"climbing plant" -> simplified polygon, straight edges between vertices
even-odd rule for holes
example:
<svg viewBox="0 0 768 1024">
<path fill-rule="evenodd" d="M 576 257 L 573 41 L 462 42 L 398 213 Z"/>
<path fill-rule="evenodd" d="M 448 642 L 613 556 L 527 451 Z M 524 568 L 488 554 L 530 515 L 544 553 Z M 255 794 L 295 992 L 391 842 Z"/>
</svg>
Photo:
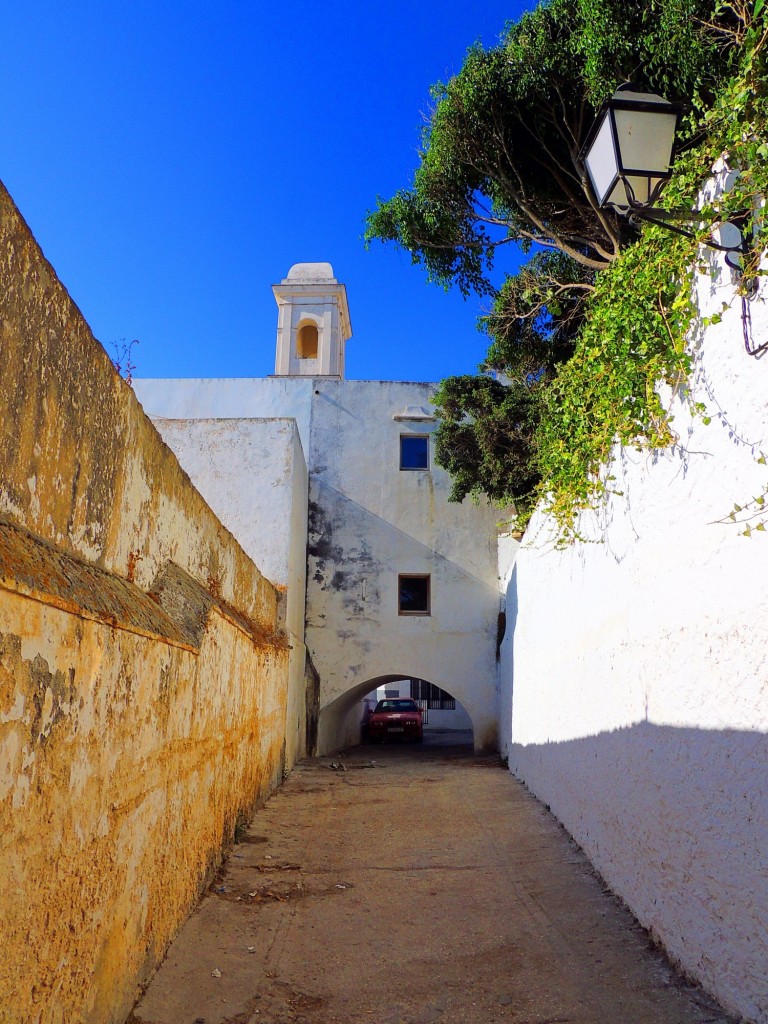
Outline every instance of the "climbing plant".
<svg viewBox="0 0 768 1024">
<path fill-rule="evenodd" d="M 650 33 L 645 17 L 661 10 L 652 2 L 642 5 L 632 34 L 604 39 L 601 50 L 589 45 L 590 12 L 605 18 L 611 5 L 600 0 L 581 0 L 567 6 L 577 30 L 558 20 L 567 7 L 553 0 L 510 31 L 505 58 L 539 47 L 540 61 L 528 74 L 532 102 L 543 119 L 542 139 L 553 130 L 545 112 L 561 92 L 560 62 L 568 60 L 567 84 L 582 91 L 580 104 L 566 103 L 567 124 L 552 144 L 558 162 L 564 159 L 561 146 L 579 110 L 578 131 L 583 133 L 599 100 L 616 88 L 616 75 L 646 53 L 648 82 L 672 98 L 687 82 L 693 99 L 681 134 L 687 143 L 663 197 L 668 209 L 699 211 L 689 239 L 650 224 L 635 232 L 613 218 L 604 223 L 580 200 L 573 212 L 558 220 L 552 210 L 564 210 L 574 186 L 572 175 L 557 207 L 557 171 L 549 175 L 540 193 L 525 161 L 516 168 L 514 144 L 493 164 L 493 147 L 519 138 L 521 106 L 528 102 L 497 52 L 492 63 L 473 50 L 465 81 L 443 87 L 415 189 L 381 205 L 369 222 L 369 236 L 393 240 L 407 248 L 437 281 L 489 291 L 483 267 L 509 238 L 543 243 L 494 296 L 494 306 L 480 324 L 492 340 L 482 371 L 497 370 L 500 380 L 474 377 L 449 378 L 438 389 L 437 461 L 454 475 L 454 500 L 481 493 L 516 507 L 515 527 L 524 530 L 536 506 L 549 513 L 561 545 L 578 538 L 580 514 L 597 508 L 617 486 L 609 463 L 615 443 L 639 449 L 665 448 L 676 441 L 675 426 L 659 394 L 662 384 L 685 397 L 692 362 L 689 338 L 697 313 L 692 297 L 693 272 L 702 264 L 697 244 L 715 221 L 739 216 L 753 243 L 744 278 L 760 273 L 758 261 L 768 242 L 761 201 L 768 192 L 767 22 L 764 1 L 720 0 L 687 7 L 691 30 L 680 20 L 685 3 L 671 4 L 666 32 Z M 700 189 L 722 157 L 738 175 L 728 191 L 701 202 Z M 513 90 L 517 121 L 510 129 L 500 114 Z M 532 193 L 541 205 L 528 210 L 516 200 Z M 479 98 L 479 116 L 462 121 L 473 109 L 466 96 Z M 680 78 L 669 57 L 680 47 Z M 706 409 L 693 403 L 693 412 L 706 419 Z M 477 196 L 484 191 L 492 205 L 484 207 Z M 508 233 L 491 237 L 502 222 Z M 508 183 L 517 179 L 520 194 Z"/>
<path fill-rule="evenodd" d="M 112 343 L 114 354 L 110 359 L 116 372 L 121 377 L 130 385 L 132 385 L 134 373 L 136 369 L 136 365 L 133 359 L 133 347 L 139 344 L 138 338 L 129 342 L 124 338 Z"/>
<path fill-rule="evenodd" d="M 752 5 L 721 4 L 734 15 L 729 31 L 743 51 L 739 72 L 727 81 L 701 126 L 701 140 L 676 162 L 673 183 L 664 196 L 668 208 L 698 209 L 698 238 L 692 239 L 673 235 L 656 226 L 645 226 L 640 240 L 597 276 L 594 292 L 587 299 L 585 314 L 572 357 L 560 366 L 546 389 L 533 454 L 540 478 L 531 500 L 518 514 L 517 527 L 526 526 L 532 508 L 539 503 L 554 518 L 560 545 L 578 537 L 579 516 L 584 510 L 595 509 L 616 486 L 609 462 L 615 442 L 638 449 L 667 447 L 677 440 L 672 419 L 659 394 L 659 385 L 666 384 L 684 395 L 691 366 L 690 335 L 697 312 L 692 299 L 692 274 L 699 264 L 696 245 L 710 233 L 711 224 L 738 217 L 746 236 L 752 239 L 739 291 L 747 290 L 749 280 L 762 274 L 758 263 L 768 244 L 768 226 L 762 214 L 764 196 L 768 195 L 768 83 L 766 61 L 768 17 L 762 0 Z M 720 159 L 737 173 L 729 189 L 701 204 L 700 187 Z M 736 518 L 748 508 L 758 521 L 765 499 L 760 495 L 736 510 Z M 705 407 L 691 402 L 692 411 L 708 422 Z M 723 313 L 717 313 L 703 325 L 718 320 Z"/>
<path fill-rule="evenodd" d="M 768 485 L 766 485 L 760 493 L 747 499 L 742 499 L 742 503 L 734 502 L 732 509 L 728 514 L 717 521 L 718 523 L 737 526 L 740 536 L 750 537 L 753 532 L 768 532 Z M 768 465 L 768 460 L 762 452 L 755 461 L 759 465 L 764 466 Z"/>
<path fill-rule="evenodd" d="M 662 448 L 674 441 L 674 429 L 657 390 L 662 381 L 677 390 L 685 383 L 692 365 L 685 339 L 694 314 L 688 268 L 696 246 L 684 237 L 665 237 L 657 226 L 646 231 L 642 240 L 598 277 L 573 354 L 559 369 L 545 391 L 534 456 L 540 477 L 532 502 L 518 514 L 518 529 L 526 525 L 532 506 L 541 502 L 557 524 L 560 543 L 577 537 L 579 513 L 596 507 L 615 486 L 609 463 L 614 442 L 638 448 Z"/>
</svg>

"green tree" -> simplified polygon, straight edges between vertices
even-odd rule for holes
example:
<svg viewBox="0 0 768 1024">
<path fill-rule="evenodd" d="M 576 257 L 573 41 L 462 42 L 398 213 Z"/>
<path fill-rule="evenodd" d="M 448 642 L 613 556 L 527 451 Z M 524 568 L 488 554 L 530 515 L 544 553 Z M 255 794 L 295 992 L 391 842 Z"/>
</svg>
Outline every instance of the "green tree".
<svg viewBox="0 0 768 1024">
<path fill-rule="evenodd" d="M 729 52 L 705 26 L 713 14 L 713 0 L 549 0 L 510 26 L 502 45 L 487 51 L 476 45 L 470 50 L 458 76 L 433 88 L 434 110 L 424 133 L 421 161 L 412 186 L 379 203 L 368 218 L 367 238 L 394 242 L 407 250 L 435 282 L 481 293 L 492 291 L 487 273 L 498 249 L 511 243 L 557 249 L 585 268 L 597 271 L 617 256 L 628 234 L 625 220 L 597 208 L 577 158 L 598 107 L 622 81 L 629 80 L 674 99 L 686 99 L 697 112 L 706 107 L 730 63 Z"/>
<path fill-rule="evenodd" d="M 595 275 L 614 261 L 637 236 L 624 218 L 598 208 L 578 156 L 600 104 L 625 80 L 689 105 L 686 129 L 692 136 L 732 68 L 741 22 L 733 4 L 707 0 L 548 0 L 509 26 L 502 44 L 489 50 L 474 45 L 457 77 L 433 87 L 434 106 L 412 186 L 383 201 L 368 215 L 366 239 L 390 242 L 407 250 L 432 282 L 493 298 L 492 310 L 479 324 L 491 341 L 484 368 L 500 371 L 514 386 L 466 376 L 443 382 L 436 403 L 443 422 L 438 432 L 437 461 L 455 475 L 454 498 L 481 491 L 499 500 L 524 498 L 536 485 L 535 423 L 541 407 L 541 394 L 563 362 L 570 358 L 584 318 L 585 300 L 594 290 Z M 511 247 L 529 259 L 496 290 L 489 280 L 496 256 Z"/>
<path fill-rule="evenodd" d="M 451 501 L 461 501 L 468 495 L 475 497 L 483 494 L 500 503 L 514 502 L 519 511 L 527 510 L 533 498 L 538 476 L 530 458 L 530 450 L 541 416 L 541 390 L 516 380 L 505 384 L 490 376 L 451 377 L 441 383 L 434 400 L 441 419 L 436 435 L 436 459 L 452 476 Z"/>
</svg>

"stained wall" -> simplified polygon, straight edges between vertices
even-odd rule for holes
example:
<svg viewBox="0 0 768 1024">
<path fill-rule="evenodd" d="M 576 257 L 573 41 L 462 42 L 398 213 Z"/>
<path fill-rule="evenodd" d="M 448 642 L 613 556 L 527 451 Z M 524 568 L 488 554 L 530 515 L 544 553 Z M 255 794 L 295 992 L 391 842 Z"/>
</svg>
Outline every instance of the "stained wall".
<svg viewBox="0 0 768 1024">
<path fill-rule="evenodd" d="M 0 1022 L 98 1024 L 123 1021 L 179 925 L 215 871 L 239 817 L 277 785 L 284 761 L 288 650 L 284 631 L 285 601 L 212 513 L 142 411 L 132 390 L 120 380 L 4 190 L 0 189 L 0 934 Z"/>
<path fill-rule="evenodd" d="M 541 515 L 533 522 L 506 582 L 507 635 L 501 650 L 502 743 L 512 769 L 562 821 L 612 887 L 680 964 L 727 1007 L 749 1020 L 768 1022 L 768 629 L 763 611 L 768 603 L 768 532 L 742 533 L 764 522 L 768 467 L 758 460 L 768 451 L 768 359 L 750 357 L 744 349 L 740 304 L 727 269 L 715 263 L 714 278 L 699 277 L 698 294 L 702 319 L 731 303 L 721 323 L 697 330 L 693 400 L 704 402 L 711 423 L 692 417 L 678 397 L 667 394 L 679 439 L 674 449 L 658 454 L 630 451 L 616 452 L 617 494 L 604 513 L 582 524 L 589 542 L 558 552 L 548 543 L 550 524 Z M 758 345 L 768 339 L 766 286 L 748 307 L 752 337 Z"/>
<path fill-rule="evenodd" d="M 432 383 L 342 380 L 331 377 L 275 377 L 245 380 L 137 380 L 137 394 L 205 494 L 207 455 L 193 453 L 184 439 L 201 423 L 214 420 L 233 437 L 256 417 L 290 416 L 296 422 L 308 468 L 305 642 L 319 681 L 318 752 L 329 752 L 360 741 L 360 699 L 382 678 L 423 677 L 457 697 L 471 718 L 477 750 L 496 750 L 498 710 L 496 647 L 499 598 L 496 535 L 500 511 L 483 504 L 449 502 L 450 478 L 434 461 Z M 398 615 L 398 574 L 430 574 L 432 592 L 430 616 Z M 430 463 L 427 470 L 400 469 L 400 434 L 429 435 Z M 265 510 L 284 505 L 278 486 L 250 507 L 256 523 L 262 523 Z M 251 447 L 239 445 L 230 472 L 248 475 Z M 268 517 L 279 550 L 289 529 L 285 517 Z"/>
<path fill-rule="evenodd" d="M 476 750 L 497 750 L 496 628 L 499 602 L 495 527 L 501 513 L 485 504 L 449 503 L 450 478 L 434 461 L 435 419 L 420 419 L 421 411 L 431 416 L 434 385 L 413 382 L 315 380 L 312 422 L 306 640 L 321 678 L 320 749 L 333 750 L 360 739 L 356 700 L 373 687 L 360 685 L 385 677 L 427 679 L 457 698 L 471 717 Z M 398 575 L 430 574 L 431 614 L 412 616 L 398 614 Z M 400 469 L 400 436 L 416 434 L 429 436 L 429 469 L 413 471 Z"/>
</svg>

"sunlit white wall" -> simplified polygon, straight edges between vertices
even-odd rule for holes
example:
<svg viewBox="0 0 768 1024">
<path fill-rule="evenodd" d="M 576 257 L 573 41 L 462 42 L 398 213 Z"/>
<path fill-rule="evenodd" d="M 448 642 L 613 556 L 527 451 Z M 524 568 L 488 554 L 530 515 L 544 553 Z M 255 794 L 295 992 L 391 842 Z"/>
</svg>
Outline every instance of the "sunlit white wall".
<svg viewBox="0 0 768 1024">
<path fill-rule="evenodd" d="M 680 444 L 664 454 L 626 451 L 616 457 L 617 495 L 604 513 L 583 524 L 590 541 L 556 553 L 548 542 L 549 525 L 541 516 L 532 523 L 507 586 L 507 634 L 502 650 L 502 745 L 512 768 L 567 826 L 609 883 L 679 961 L 727 1006 L 751 1019 L 768 1022 L 768 660 L 768 531 L 747 536 L 728 517 L 735 505 L 745 506 L 768 489 L 768 467 L 756 461 L 768 450 L 768 360 L 748 356 L 743 343 L 740 304 L 727 269 L 715 261 L 715 278 L 700 277 L 697 286 L 702 317 L 720 310 L 723 301 L 733 303 L 722 322 L 699 332 L 693 399 L 705 403 L 711 424 L 690 416 L 678 398 L 667 394 Z M 768 287 L 750 304 L 754 342 L 768 342 Z"/>
</svg>

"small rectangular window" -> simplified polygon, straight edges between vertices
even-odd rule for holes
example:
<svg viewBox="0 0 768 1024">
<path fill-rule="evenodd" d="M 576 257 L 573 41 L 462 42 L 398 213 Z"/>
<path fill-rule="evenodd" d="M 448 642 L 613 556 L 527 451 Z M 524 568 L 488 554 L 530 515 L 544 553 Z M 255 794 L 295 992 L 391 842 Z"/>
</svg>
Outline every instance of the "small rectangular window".
<svg viewBox="0 0 768 1024">
<path fill-rule="evenodd" d="M 431 596 L 430 591 L 430 574 L 426 574 L 398 575 L 398 610 L 400 615 L 430 615 Z"/>
<path fill-rule="evenodd" d="M 429 435 L 400 435 L 400 470 L 429 470 Z"/>
</svg>

